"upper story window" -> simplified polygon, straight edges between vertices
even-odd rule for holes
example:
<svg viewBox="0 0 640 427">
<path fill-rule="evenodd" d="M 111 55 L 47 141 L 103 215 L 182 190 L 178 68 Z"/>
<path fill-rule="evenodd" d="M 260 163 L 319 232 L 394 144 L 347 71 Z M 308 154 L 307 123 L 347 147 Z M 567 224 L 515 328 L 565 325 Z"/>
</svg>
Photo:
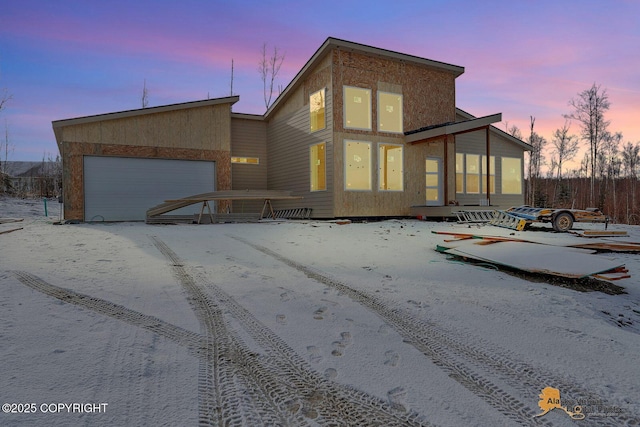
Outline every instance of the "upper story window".
<svg viewBox="0 0 640 427">
<path fill-rule="evenodd" d="M 371 115 L 371 90 L 369 89 L 345 86 L 343 91 L 344 107 L 344 127 L 349 129 L 372 130 Z"/>
<path fill-rule="evenodd" d="M 325 88 L 311 94 L 309 99 L 310 117 L 310 131 L 312 132 L 326 128 L 325 113 Z"/>
<path fill-rule="evenodd" d="M 378 92 L 378 130 L 386 132 L 401 133 L 403 132 L 403 96 L 399 94 L 383 92 Z"/>
</svg>

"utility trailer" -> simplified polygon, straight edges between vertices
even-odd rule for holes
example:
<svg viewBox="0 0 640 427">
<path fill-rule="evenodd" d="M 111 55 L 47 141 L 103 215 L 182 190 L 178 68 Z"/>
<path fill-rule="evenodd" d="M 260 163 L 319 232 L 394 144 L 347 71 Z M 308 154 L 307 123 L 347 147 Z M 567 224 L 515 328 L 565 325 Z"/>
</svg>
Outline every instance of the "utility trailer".
<svg viewBox="0 0 640 427">
<path fill-rule="evenodd" d="M 526 228 L 533 222 L 551 223 L 554 230 L 560 232 L 566 232 L 570 230 L 575 222 L 605 223 L 605 229 L 608 224 L 609 218 L 596 208 L 588 208 L 584 210 L 576 209 L 565 209 L 535 208 L 527 206 L 522 206 L 518 207 L 513 207 L 504 211 L 496 211 L 493 219 L 489 222 L 494 225 L 521 230 Z"/>
</svg>

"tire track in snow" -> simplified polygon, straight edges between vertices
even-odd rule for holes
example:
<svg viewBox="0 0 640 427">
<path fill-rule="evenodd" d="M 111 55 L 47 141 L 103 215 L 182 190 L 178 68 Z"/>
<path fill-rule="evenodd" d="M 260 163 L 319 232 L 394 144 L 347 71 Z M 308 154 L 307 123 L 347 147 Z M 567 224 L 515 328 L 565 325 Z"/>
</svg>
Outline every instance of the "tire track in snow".
<svg viewBox="0 0 640 427">
<path fill-rule="evenodd" d="M 196 355 L 200 352 L 202 344 L 202 336 L 198 334 L 168 323 L 156 317 L 143 314 L 120 305 L 98 298 L 53 285 L 32 274 L 22 271 L 12 271 L 13 275 L 23 284 L 37 291 L 69 304 L 79 306 L 147 330 L 172 341 L 181 346 L 188 348 L 190 352 Z"/>
<path fill-rule="evenodd" d="M 225 401 L 235 391 L 234 382 L 241 381 L 243 390 L 250 390 L 251 403 L 244 399 L 241 403 L 263 410 L 251 420 L 237 425 L 307 425 L 311 422 L 323 425 L 422 426 L 429 425 L 420 420 L 420 414 L 395 409 L 388 403 L 366 393 L 328 381 L 308 366 L 304 360 L 281 339 L 236 302 L 231 296 L 215 285 L 209 284 L 205 287 L 199 284 L 187 273 L 181 260 L 166 244 L 156 237 L 152 237 L 154 244 L 173 265 L 174 273 L 190 293 L 198 318 L 202 317 L 209 335 L 215 336 L 216 343 L 227 342 L 226 348 L 218 350 L 216 357 L 206 357 L 215 371 L 217 393 L 221 396 L 222 418 L 224 425 L 229 425 L 242 416 L 243 407 L 235 403 L 235 412 L 225 412 L 224 407 L 229 407 Z M 258 344 L 266 350 L 267 357 L 261 357 L 251 352 L 238 336 L 230 331 L 222 316 L 223 309 L 232 315 Z M 208 293 L 215 297 L 218 303 L 209 298 Z M 208 373 L 207 378 L 214 376 Z"/>
<path fill-rule="evenodd" d="M 189 302 L 192 306 L 195 314 L 200 323 L 205 343 L 203 356 L 200 360 L 198 381 L 199 413 L 200 425 L 206 426 L 219 425 L 231 426 L 256 425 L 263 422 L 273 425 L 283 425 L 289 422 L 284 413 L 278 413 L 268 399 L 255 398 L 256 393 L 264 395 L 263 391 L 250 381 L 251 377 L 246 375 L 247 370 L 255 369 L 256 363 L 229 332 L 223 318 L 221 307 L 210 298 L 202 286 L 198 285 L 186 270 L 182 261 L 163 241 L 156 237 L 150 237 L 155 246 L 169 261 L 174 274 L 188 295 Z M 253 395 L 251 399 L 247 399 L 247 390 Z"/>
<path fill-rule="evenodd" d="M 483 371 L 505 382 L 524 396 L 536 393 L 544 387 L 549 385 L 562 390 L 563 395 L 569 395 L 574 399 L 580 399 L 603 402 L 609 406 L 616 407 L 586 390 L 582 389 L 565 379 L 552 377 L 538 371 L 535 367 L 510 358 L 508 352 L 500 351 L 489 351 L 488 347 L 477 348 L 456 337 L 433 322 L 428 322 L 416 317 L 409 311 L 397 308 L 390 303 L 361 290 L 356 289 L 317 270 L 287 258 L 267 248 L 236 236 L 228 236 L 280 261 L 319 282 L 344 294 L 375 313 L 391 326 L 411 345 L 420 351 L 448 374 L 453 379 L 475 394 L 504 415 L 521 425 L 551 425 L 548 421 L 538 418 L 533 418 L 539 411 L 532 409 L 530 403 L 523 402 L 494 383 Z M 640 419 L 631 413 L 623 413 L 616 417 L 598 418 L 581 420 L 581 424 L 603 426 L 640 425 Z"/>
<path fill-rule="evenodd" d="M 375 422 L 385 426 L 400 425 L 404 426 L 425 425 L 419 421 L 420 414 L 393 409 L 391 404 L 354 388 L 345 387 L 330 381 L 310 367 L 306 361 L 301 357 L 281 338 L 258 320 L 246 309 L 220 288 L 209 283 L 207 288 L 219 301 L 223 302 L 226 309 L 241 325 L 251 338 L 265 350 L 269 358 L 265 367 L 279 378 L 283 378 L 294 385 L 298 395 L 291 395 L 287 406 L 306 413 L 316 412 L 325 421 L 350 425 L 371 425 Z M 332 405 L 322 404 L 318 399 L 330 401 Z"/>
</svg>

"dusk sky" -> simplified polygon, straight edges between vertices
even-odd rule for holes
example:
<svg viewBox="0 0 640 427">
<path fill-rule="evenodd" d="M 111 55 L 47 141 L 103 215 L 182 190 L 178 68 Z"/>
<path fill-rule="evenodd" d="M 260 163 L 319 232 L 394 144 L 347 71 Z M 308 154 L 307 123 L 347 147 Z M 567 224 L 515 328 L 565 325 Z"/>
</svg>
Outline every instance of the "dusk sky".
<svg viewBox="0 0 640 427">
<path fill-rule="evenodd" d="M 231 64 L 234 60 L 233 94 L 241 96 L 233 112 L 263 114 L 265 110 L 259 66 L 262 46 L 277 47 L 286 56 L 276 82 L 284 88 L 329 36 L 466 67 L 456 84 L 457 107 L 477 116 L 502 112 L 504 121 L 495 125 L 504 130 L 506 122 L 519 128 L 528 137 L 530 116 L 536 117 L 535 130 L 547 139 L 565 122 L 562 115 L 571 112 L 568 102 L 595 82 L 608 92 L 611 108 L 606 115 L 612 132 L 623 132 L 623 142 L 640 142 L 640 0 L 444 1 L 308 1 L 128 0 L 92 1 L 4 0 L 0 12 L 0 89 L 13 96 L 0 115 L 0 134 L 5 141 L 5 125 L 14 150 L 8 160 L 41 160 L 45 154 L 54 157 L 58 153 L 51 121 L 140 108 L 143 85 L 146 79 L 149 107 L 230 95 Z M 578 123 L 572 123 L 571 133 L 579 134 Z"/>
</svg>

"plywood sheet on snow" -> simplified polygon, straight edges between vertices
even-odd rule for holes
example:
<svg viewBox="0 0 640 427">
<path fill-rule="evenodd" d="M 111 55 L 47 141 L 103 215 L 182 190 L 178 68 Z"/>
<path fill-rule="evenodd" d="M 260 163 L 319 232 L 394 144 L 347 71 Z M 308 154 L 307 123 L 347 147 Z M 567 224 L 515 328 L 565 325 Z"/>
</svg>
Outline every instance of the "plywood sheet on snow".
<svg viewBox="0 0 640 427">
<path fill-rule="evenodd" d="M 512 268 L 532 273 L 548 274 L 571 278 L 582 278 L 621 268 L 624 264 L 612 259 L 592 254 L 588 251 L 572 248 L 544 245 L 534 243 L 505 241 L 479 245 L 468 241 L 464 243 L 459 242 L 448 249 L 443 250 L 445 253 Z"/>
</svg>

